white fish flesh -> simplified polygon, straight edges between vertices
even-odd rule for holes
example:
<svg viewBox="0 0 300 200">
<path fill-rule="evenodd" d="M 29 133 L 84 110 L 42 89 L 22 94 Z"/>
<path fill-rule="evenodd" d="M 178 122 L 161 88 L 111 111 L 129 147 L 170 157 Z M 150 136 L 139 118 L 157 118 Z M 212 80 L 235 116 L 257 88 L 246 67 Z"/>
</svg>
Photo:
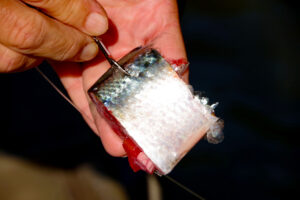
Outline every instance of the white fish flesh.
<svg viewBox="0 0 300 200">
<path fill-rule="evenodd" d="M 123 145 L 127 153 L 130 164 L 134 171 L 141 169 L 151 173 L 155 172 L 162 175 L 168 174 L 192 147 L 208 132 L 207 139 L 217 144 L 223 138 L 222 131 L 222 122 L 214 115 L 212 107 L 208 105 L 205 99 L 194 95 L 191 91 L 189 87 L 180 77 L 168 62 L 160 55 L 158 51 L 149 47 L 135 49 L 118 62 L 131 76 L 126 75 L 120 71 L 112 67 L 90 88 L 89 93 L 92 100 L 96 105 L 98 112 L 106 119 L 113 129 L 123 140 Z"/>
</svg>

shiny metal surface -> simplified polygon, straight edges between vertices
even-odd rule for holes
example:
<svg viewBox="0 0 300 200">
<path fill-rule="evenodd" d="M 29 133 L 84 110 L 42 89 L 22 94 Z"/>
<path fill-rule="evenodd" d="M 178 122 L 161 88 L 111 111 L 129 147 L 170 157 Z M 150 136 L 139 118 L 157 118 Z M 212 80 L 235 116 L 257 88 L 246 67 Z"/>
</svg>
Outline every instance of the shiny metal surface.
<svg viewBox="0 0 300 200">
<path fill-rule="evenodd" d="M 96 37 L 93 37 L 94 41 L 95 41 L 99 48 L 102 52 L 105 57 L 108 61 L 112 67 L 116 67 L 116 68 L 124 73 L 124 74 L 129 75 L 119 64 L 119 63 L 112 58 L 109 52 L 105 46 L 102 42 L 101 40 Z"/>
</svg>

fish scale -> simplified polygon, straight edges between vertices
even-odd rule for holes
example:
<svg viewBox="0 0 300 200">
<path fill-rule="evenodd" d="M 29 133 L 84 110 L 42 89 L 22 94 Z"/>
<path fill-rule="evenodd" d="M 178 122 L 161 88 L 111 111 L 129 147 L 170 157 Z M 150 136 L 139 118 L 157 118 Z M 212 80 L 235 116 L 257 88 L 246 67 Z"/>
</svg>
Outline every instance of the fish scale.
<svg viewBox="0 0 300 200">
<path fill-rule="evenodd" d="M 155 171 L 161 174 L 168 174 L 182 158 L 207 132 L 212 131 L 214 136 L 222 138 L 222 130 L 218 121 L 219 119 L 213 113 L 213 109 L 199 97 L 193 95 L 190 88 L 180 77 L 168 62 L 155 50 L 148 47 L 135 50 L 118 62 L 131 76 L 125 74 L 116 68 L 111 68 L 93 85 L 89 91 L 89 95 L 96 105 L 98 111 L 108 122 L 113 128 L 123 139 L 133 141 L 129 143 L 124 142 L 124 147 L 127 152 L 131 166 L 135 165 L 151 173 Z M 137 148 L 141 152 L 135 153 L 131 152 L 131 147 L 135 152 Z"/>
</svg>

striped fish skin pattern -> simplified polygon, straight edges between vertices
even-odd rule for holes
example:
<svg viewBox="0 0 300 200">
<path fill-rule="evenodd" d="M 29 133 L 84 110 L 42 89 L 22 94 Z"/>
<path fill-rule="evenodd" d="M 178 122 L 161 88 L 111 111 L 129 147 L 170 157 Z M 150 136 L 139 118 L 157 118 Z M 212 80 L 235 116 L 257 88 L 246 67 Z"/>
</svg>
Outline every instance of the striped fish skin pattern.
<svg viewBox="0 0 300 200">
<path fill-rule="evenodd" d="M 166 60 L 162 57 L 158 51 L 149 47 L 135 49 L 118 62 L 131 76 L 126 75 L 114 68 L 110 68 L 89 90 L 89 94 L 93 101 L 96 105 L 99 113 L 104 116 L 117 134 L 123 139 L 130 138 L 154 165 L 157 172 L 163 175 L 169 173 L 191 148 L 208 132 L 218 138 L 222 135 L 222 125 L 217 117 L 213 114 L 213 109 L 199 97 L 194 95 L 190 90 L 190 86 L 185 83 Z M 128 156 L 132 156 L 130 152 L 127 152 Z"/>
</svg>

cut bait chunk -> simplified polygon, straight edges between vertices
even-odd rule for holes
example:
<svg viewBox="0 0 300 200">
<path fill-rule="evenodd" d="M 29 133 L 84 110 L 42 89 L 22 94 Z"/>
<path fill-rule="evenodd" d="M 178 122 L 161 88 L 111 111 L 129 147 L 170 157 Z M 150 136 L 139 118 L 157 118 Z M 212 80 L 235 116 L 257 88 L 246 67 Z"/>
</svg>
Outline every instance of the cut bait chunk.
<svg viewBox="0 0 300 200">
<path fill-rule="evenodd" d="M 124 148 L 127 153 L 130 165 L 135 172 L 141 169 L 150 173 L 156 172 L 162 175 L 168 174 L 184 156 L 207 132 L 212 133 L 208 136 L 215 138 L 214 143 L 217 143 L 219 138 L 222 138 L 222 124 L 219 120 L 213 113 L 213 108 L 208 105 L 199 97 L 194 95 L 191 91 L 189 85 L 182 81 L 180 77 L 168 62 L 155 50 L 148 47 L 135 49 L 131 52 L 122 58 L 118 63 L 131 75 L 129 76 L 114 68 L 110 68 L 89 90 L 89 94 L 92 100 L 95 104 L 100 115 L 104 117 L 113 129 L 123 140 L 123 144 Z"/>
</svg>

